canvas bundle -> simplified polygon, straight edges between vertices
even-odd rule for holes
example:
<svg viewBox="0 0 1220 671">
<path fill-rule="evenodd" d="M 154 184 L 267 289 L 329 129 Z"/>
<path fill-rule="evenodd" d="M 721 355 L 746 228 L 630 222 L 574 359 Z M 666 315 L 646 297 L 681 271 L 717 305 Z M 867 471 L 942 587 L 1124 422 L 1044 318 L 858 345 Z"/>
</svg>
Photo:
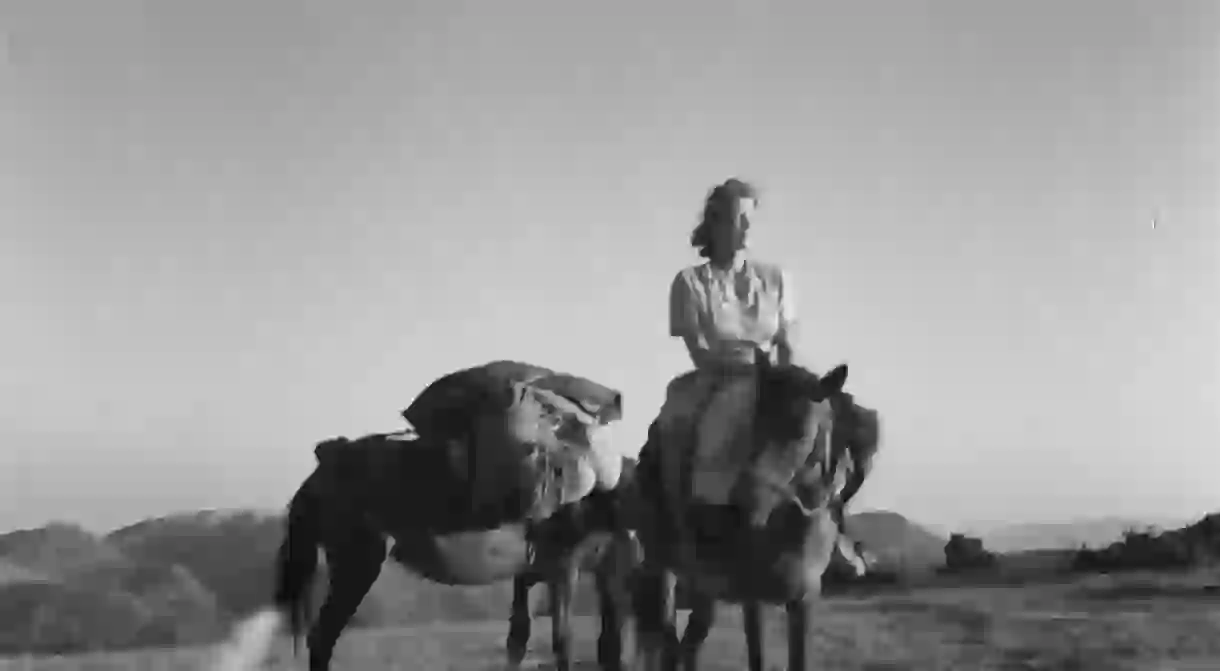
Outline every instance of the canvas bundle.
<svg viewBox="0 0 1220 671">
<path fill-rule="evenodd" d="M 548 516 L 558 505 L 582 498 L 599 484 L 612 487 L 617 483 L 619 458 L 599 435 L 609 423 L 621 418 L 621 393 L 591 381 L 520 362 L 498 361 L 448 374 L 429 385 L 402 414 L 420 436 L 459 445 L 469 469 L 472 495 L 484 505 L 525 494 L 532 502 L 527 516 L 539 518 Z"/>
</svg>

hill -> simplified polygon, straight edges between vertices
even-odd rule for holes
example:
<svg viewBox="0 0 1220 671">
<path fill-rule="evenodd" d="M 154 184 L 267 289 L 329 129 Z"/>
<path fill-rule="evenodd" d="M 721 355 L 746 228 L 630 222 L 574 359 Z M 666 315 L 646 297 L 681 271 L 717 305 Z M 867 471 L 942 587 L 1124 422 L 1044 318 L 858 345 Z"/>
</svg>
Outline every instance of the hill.
<svg viewBox="0 0 1220 671">
<path fill-rule="evenodd" d="M 99 536 L 74 525 L 60 523 L 0 535 L 0 651 L 47 651 L 51 652 L 153 645 L 178 645 L 214 638 L 234 619 L 267 602 L 273 581 L 274 559 L 284 531 L 280 514 L 238 510 L 189 512 L 148 519 Z M 486 587 L 452 588 L 424 581 L 388 562 L 356 617 L 355 625 L 406 626 L 430 623 L 507 618 L 511 603 L 511 587 L 508 583 Z M 885 564 L 918 572 L 941 563 L 944 539 L 892 512 L 868 512 L 848 517 L 849 530 Z M 577 612 L 595 613 L 596 599 L 586 578 L 575 603 Z M 544 590 L 536 590 L 535 606 L 545 597 Z M 324 569 L 317 589 L 325 588 Z"/>
<path fill-rule="evenodd" d="M 9 584 L 17 584 L 54 582 L 54 580 L 38 572 L 26 567 L 4 560 L 0 560 L 0 589 Z"/>
<path fill-rule="evenodd" d="M 0 536 L 0 557 L 12 565 L 35 569 L 48 576 L 61 576 L 70 574 L 77 570 L 105 565 L 122 565 L 128 563 L 123 554 L 80 526 L 56 522 L 36 529 L 19 530 Z"/>
<path fill-rule="evenodd" d="M 201 511 L 148 519 L 100 537 L 74 525 L 57 523 L 0 535 L 0 652 L 57 652 L 156 645 L 178 645 L 214 639 L 225 631 L 231 621 L 266 603 L 273 583 L 274 558 L 282 536 L 282 517 L 249 511 Z M 506 617 L 511 603 L 511 586 L 506 584 L 482 588 L 452 588 L 424 582 L 394 564 L 387 564 L 356 617 L 356 625 L 399 625 Z M 325 589 L 324 566 L 316 588 Z M 582 595 L 581 603 L 592 605 L 591 595 Z"/>
<path fill-rule="evenodd" d="M 247 511 L 226 512 L 201 511 L 173 515 L 144 521 L 108 534 L 107 540 L 126 554 L 143 562 L 155 564 L 177 563 L 187 568 L 215 594 L 221 606 L 229 616 L 240 616 L 267 602 L 274 581 L 274 559 L 283 534 L 283 519 L 280 515 Z M 446 587 L 421 580 L 392 562 L 387 564 L 355 617 L 358 624 L 409 625 L 440 621 L 455 621 L 507 616 L 511 602 L 511 587 L 507 585 L 473 588 Z M 325 587 L 324 568 L 317 585 L 320 594 Z"/>
<path fill-rule="evenodd" d="M 182 567 L 171 564 L 143 564 L 133 561 L 117 548 L 77 526 L 57 523 L 37 529 L 17 531 L 0 537 L 0 645 L 0 652 L 30 651 L 61 652 L 84 649 L 106 649 L 139 645 L 173 645 L 206 641 L 223 632 L 224 619 L 211 592 Z"/>
<path fill-rule="evenodd" d="M 182 566 L 210 591 L 223 611 L 228 615 L 241 616 L 264 604 L 273 576 L 272 561 L 282 535 L 282 523 L 278 516 L 246 511 L 227 513 L 202 511 L 145 520 L 105 535 L 103 542 L 132 561 L 149 566 Z"/>
<path fill-rule="evenodd" d="M 877 558 L 879 565 L 907 574 L 921 574 L 929 572 L 944 562 L 944 548 L 947 538 L 935 533 L 924 527 L 908 520 L 898 513 L 883 511 L 870 511 L 847 516 L 846 522 L 848 533 Z"/>
</svg>

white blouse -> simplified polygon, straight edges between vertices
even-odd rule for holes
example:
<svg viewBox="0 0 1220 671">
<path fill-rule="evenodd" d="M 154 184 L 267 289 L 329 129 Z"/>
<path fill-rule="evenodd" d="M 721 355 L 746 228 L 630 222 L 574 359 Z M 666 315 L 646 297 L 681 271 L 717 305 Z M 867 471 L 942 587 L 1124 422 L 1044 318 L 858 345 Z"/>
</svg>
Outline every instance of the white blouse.
<svg viewBox="0 0 1220 671">
<path fill-rule="evenodd" d="M 752 361 L 755 347 L 769 352 L 776 336 L 796 321 L 792 277 L 777 266 L 753 260 L 739 259 L 732 268 L 725 270 L 717 269 L 705 263 L 683 269 L 674 277 L 670 293 L 670 335 L 676 337 L 695 337 L 714 359 L 727 363 Z"/>
</svg>

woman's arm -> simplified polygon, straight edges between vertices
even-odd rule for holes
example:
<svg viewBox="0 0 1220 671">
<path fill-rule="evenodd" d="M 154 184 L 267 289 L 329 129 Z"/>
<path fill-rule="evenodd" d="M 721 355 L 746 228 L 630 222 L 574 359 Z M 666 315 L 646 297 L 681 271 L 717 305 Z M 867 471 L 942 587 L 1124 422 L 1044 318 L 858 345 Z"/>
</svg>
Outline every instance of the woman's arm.
<svg viewBox="0 0 1220 671">
<path fill-rule="evenodd" d="M 796 317 L 794 285 L 791 275 L 782 270 L 780 274 L 779 321 L 779 327 L 773 342 L 776 352 L 778 365 L 784 365 L 801 364 L 796 354 L 794 344 L 798 340 L 799 330 L 799 324 Z"/>
<path fill-rule="evenodd" d="M 776 355 L 778 365 L 794 365 L 798 363 L 792 343 L 795 338 L 798 324 L 794 323 L 779 331 L 775 339 L 774 344 Z"/>
<path fill-rule="evenodd" d="M 705 343 L 703 337 L 688 335 L 683 338 L 689 356 L 695 368 L 700 369 L 708 367 L 709 363 L 709 357 L 708 348 Z"/>
</svg>

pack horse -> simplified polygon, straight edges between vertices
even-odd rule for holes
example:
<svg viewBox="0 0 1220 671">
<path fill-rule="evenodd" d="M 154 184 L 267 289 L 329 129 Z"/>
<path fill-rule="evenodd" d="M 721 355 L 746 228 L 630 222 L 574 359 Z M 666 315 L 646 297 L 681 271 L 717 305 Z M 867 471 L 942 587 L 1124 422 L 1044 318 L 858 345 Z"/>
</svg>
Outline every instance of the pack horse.
<svg viewBox="0 0 1220 671">
<path fill-rule="evenodd" d="M 286 627 L 295 642 L 305 634 L 311 671 L 329 670 L 335 643 L 378 577 L 386 558 L 433 582 L 449 585 L 487 585 L 513 579 L 513 602 L 507 647 L 510 666 L 521 663 L 529 636 L 528 592 L 536 582 L 547 582 L 552 600 L 553 642 L 558 670 L 570 668 L 569 606 L 579 571 L 594 571 L 602 604 L 603 627 L 598 647 L 602 668 L 620 669 L 622 616 L 628 606 L 626 565 L 639 560 L 633 534 L 622 524 L 620 483 L 629 482 L 632 462 L 606 439 L 606 426 L 622 418 L 622 393 L 589 380 L 521 362 L 497 361 L 445 375 L 427 387 L 402 414 L 415 431 L 326 440 L 315 447 L 316 466 L 292 497 L 287 509 L 285 534 L 276 563 L 277 577 L 271 606 L 243 621 L 215 660 L 216 671 L 244 671 L 262 664 L 276 635 Z M 316 615 L 310 600 L 320 550 L 327 566 L 328 591 Z"/>
</svg>

